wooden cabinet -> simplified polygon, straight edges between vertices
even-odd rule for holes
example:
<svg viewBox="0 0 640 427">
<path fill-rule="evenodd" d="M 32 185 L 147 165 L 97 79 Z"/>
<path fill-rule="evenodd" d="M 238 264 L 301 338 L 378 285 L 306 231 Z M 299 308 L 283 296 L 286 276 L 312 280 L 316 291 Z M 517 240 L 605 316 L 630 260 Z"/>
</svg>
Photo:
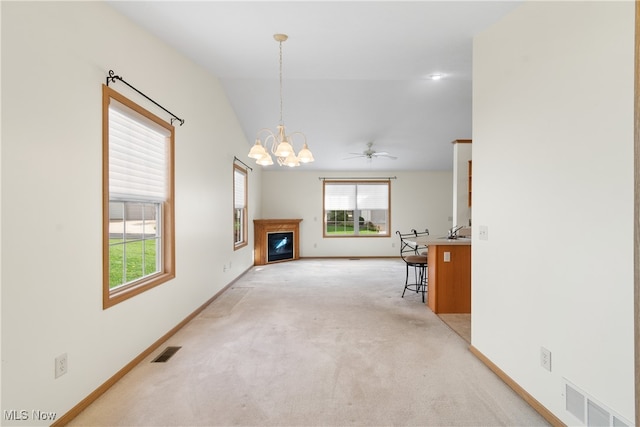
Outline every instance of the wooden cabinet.
<svg viewBox="0 0 640 427">
<path fill-rule="evenodd" d="M 428 245 L 428 297 L 427 306 L 435 313 L 471 313 L 471 245 L 453 245 Z"/>
</svg>

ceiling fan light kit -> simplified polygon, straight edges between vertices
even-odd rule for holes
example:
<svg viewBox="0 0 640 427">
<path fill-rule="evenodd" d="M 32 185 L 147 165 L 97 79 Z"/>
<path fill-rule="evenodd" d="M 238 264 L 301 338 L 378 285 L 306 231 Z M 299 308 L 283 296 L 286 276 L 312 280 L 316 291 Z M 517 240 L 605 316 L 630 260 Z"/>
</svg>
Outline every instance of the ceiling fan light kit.
<svg viewBox="0 0 640 427">
<path fill-rule="evenodd" d="M 287 135 L 283 119 L 282 72 L 282 43 L 288 39 L 288 36 L 284 34 L 276 34 L 272 37 L 279 43 L 279 57 L 280 107 L 280 122 L 275 133 L 271 129 L 265 128 L 258 131 L 255 143 L 249 152 L 248 157 L 256 159 L 256 163 L 260 165 L 266 166 L 274 164 L 273 160 L 269 151 L 276 157 L 277 163 L 281 166 L 297 167 L 302 163 L 309 163 L 314 161 L 313 155 L 309 149 L 306 140 L 306 136 L 301 132 L 297 132 Z M 303 146 L 299 153 L 296 155 L 292 144 L 294 136 L 300 136 L 303 140 Z M 267 134 L 264 138 L 264 146 L 260 138 L 261 134 Z"/>
</svg>

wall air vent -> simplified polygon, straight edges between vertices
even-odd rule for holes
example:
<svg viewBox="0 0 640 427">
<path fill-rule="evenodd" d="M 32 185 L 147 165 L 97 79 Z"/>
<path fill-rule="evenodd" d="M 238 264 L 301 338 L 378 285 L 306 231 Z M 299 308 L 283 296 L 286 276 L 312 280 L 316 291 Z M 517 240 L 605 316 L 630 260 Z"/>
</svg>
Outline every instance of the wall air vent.
<svg viewBox="0 0 640 427">
<path fill-rule="evenodd" d="M 181 347 L 177 346 L 169 346 L 153 360 L 152 359 L 152 363 L 163 363 L 168 361 Z"/>
<path fill-rule="evenodd" d="M 585 396 L 567 383 L 565 385 L 565 394 L 566 410 L 572 414 L 579 420 L 583 423 L 585 423 Z"/>
<path fill-rule="evenodd" d="M 630 427 L 632 424 L 580 389 L 570 382 L 564 379 L 565 409 L 584 425 L 590 427 Z"/>
</svg>

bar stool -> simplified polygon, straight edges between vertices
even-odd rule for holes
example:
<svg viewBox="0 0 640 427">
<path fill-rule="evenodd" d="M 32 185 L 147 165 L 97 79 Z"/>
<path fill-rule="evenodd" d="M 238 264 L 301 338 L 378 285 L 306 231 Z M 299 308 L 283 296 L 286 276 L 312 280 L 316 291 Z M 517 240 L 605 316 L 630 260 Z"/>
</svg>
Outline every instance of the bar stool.
<svg viewBox="0 0 640 427">
<path fill-rule="evenodd" d="M 411 233 L 402 234 L 400 231 L 396 231 L 401 243 L 400 252 L 401 257 L 405 263 L 406 268 L 405 283 L 402 295 L 403 298 L 407 289 L 418 293 L 422 293 L 422 301 L 425 302 L 425 296 L 427 289 L 427 253 L 419 253 L 419 249 L 424 249 L 424 246 L 418 245 L 415 240 L 419 234 L 413 229 Z M 414 271 L 414 283 L 409 283 L 409 270 L 412 267 Z"/>
</svg>

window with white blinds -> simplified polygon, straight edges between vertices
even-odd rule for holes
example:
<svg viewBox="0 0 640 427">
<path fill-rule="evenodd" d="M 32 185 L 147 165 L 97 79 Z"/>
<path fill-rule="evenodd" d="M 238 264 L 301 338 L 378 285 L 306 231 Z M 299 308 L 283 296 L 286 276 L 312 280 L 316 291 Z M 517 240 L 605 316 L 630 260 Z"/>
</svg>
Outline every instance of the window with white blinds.
<svg viewBox="0 0 640 427">
<path fill-rule="evenodd" d="M 390 198 L 390 181 L 365 181 L 361 182 L 353 181 L 324 181 L 324 237 L 370 237 L 389 236 Z"/>
<path fill-rule="evenodd" d="M 247 170 L 235 164 L 234 165 L 234 186 L 233 190 L 234 198 L 233 202 L 234 208 L 234 220 L 233 224 L 234 236 L 234 249 L 239 249 L 239 248 L 247 245 Z"/>
<path fill-rule="evenodd" d="M 103 242 L 103 307 L 107 308 L 175 277 L 174 212 L 174 179 L 173 175 L 174 127 L 103 84 L 103 205 Z"/>
</svg>

